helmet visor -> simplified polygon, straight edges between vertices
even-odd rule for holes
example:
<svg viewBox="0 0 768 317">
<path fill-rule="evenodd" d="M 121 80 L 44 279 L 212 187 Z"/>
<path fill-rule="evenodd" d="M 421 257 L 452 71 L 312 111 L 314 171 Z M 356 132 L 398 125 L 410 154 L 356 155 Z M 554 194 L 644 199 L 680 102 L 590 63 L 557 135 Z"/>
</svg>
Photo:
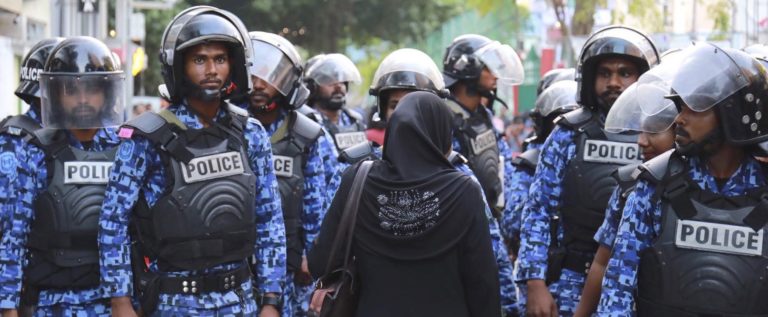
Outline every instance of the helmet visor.
<svg viewBox="0 0 768 317">
<path fill-rule="evenodd" d="M 107 73 L 83 75 L 44 73 L 40 76 L 42 121 L 45 128 L 64 129 L 90 129 L 106 127 L 116 127 L 124 122 L 124 107 L 122 103 L 124 95 L 124 73 Z"/>
<path fill-rule="evenodd" d="M 508 85 L 512 86 L 521 84 L 523 82 L 524 72 L 521 61 L 517 53 L 514 49 L 507 45 L 502 45 L 496 41 L 481 48 L 475 53 L 485 65 L 498 80 L 498 84 Z"/>
<path fill-rule="evenodd" d="M 253 53 L 252 63 L 249 70 L 251 76 L 255 76 L 265 81 L 279 91 L 283 96 L 287 96 L 294 84 L 299 79 L 299 75 L 290 59 L 278 48 L 270 44 L 258 40 L 252 41 Z"/>
<path fill-rule="evenodd" d="M 706 111 L 742 88 L 748 86 L 748 80 L 741 72 L 738 66 L 725 51 L 710 43 L 696 43 L 695 45 L 685 49 L 682 53 L 681 62 L 678 69 L 671 82 L 671 87 L 675 92 L 690 109 L 697 112 Z"/>
<path fill-rule="evenodd" d="M 446 87 L 441 73 L 434 62 L 423 52 L 413 49 L 406 48 L 395 51 L 388 55 L 377 69 L 372 82 L 373 90 L 384 90 L 390 88 L 399 88 L 440 91 Z"/>
<path fill-rule="evenodd" d="M 564 80 L 552 84 L 549 88 L 545 89 L 537 99 L 535 105 L 535 111 L 539 113 L 542 117 L 548 116 L 558 110 L 569 111 L 579 107 L 576 102 L 577 84 L 574 80 Z"/>
<path fill-rule="evenodd" d="M 312 79 L 320 85 L 330 85 L 341 82 L 361 83 L 361 76 L 357 68 L 351 60 L 342 54 L 328 54 L 319 61 L 317 62 L 308 70 L 307 77 Z"/>
<path fill-rule="evenodd" d="M 606 118 L 605 127 L 606 131 L 612 133 L 635 132 L 659 133 L 664 131 L 671 127 L 677 114 L 677 111 L 673 102 L 665 97 L 669 92 L 669 87 L 667 83 L 661 80 L 655 80 L 653 81 L 637 82 L 628 87 L 619 97 L 611 108 Z"/>
</svg>

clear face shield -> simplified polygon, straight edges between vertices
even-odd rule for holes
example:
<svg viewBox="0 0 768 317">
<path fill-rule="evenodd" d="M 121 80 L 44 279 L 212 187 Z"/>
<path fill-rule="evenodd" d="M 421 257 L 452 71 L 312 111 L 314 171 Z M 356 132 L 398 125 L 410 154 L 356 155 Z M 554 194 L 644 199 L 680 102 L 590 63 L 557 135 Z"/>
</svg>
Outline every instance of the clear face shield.
<svg viewBox="0 0 768 317">
<path fill-rule="evenodd" d="M 678 68 L 671 82 L 671 87 L 675 92 L 690 109 L 697 112 L 706 111 L 749 84 L 747 78 L 742 74 L 737 64 L 725 51 L 710 43 L 697 43 L 682 51 Z"/>
<path fill-rule="evenodd" d="M 677 115 L 677 111 L 673 102 L 665 97 L 669 92 L 669 87 L 667 83 L 661 80 L 647 81 L 643 82 L 638 81 L 626 89 L 616 101 L 606 117 L 605 128 L 607 132 L 616 134 L 649 133 L 653 134 L 663 132 L 672 126 Z"/>
<path fill-rule="evenodd" d="M 92 73 L 85 75 L 53 73 L 43 73 L 40 78 L 42 120 L 44 127 L 58 129 L 93 129 L 107 127 L 116 127 L 124 123 L 124 108 L 123 104 L 124 90 L 124 73 L 112 73 L 102 74 Z"/>
<path fill-rule="evenodd" d="M 287 96 L 300 76 L 291 60 L 279 49 L 272 45 L 258 40 L 252 40 L 253 53 L 252 63 L 249 69 L 250 75 L 258 77 L 277 89 L 280 94 Z"/>
<path fill-rule="evenodd" d="M 388 55 L 377 69 L 372 82 L 372 88 L 376 90 L 387 88 L 433 89 L 439 91 L 445 89 L 445 84 L 441 73 L 432 59 L 423 52 L 413 49 L 406 48 L 395 51 Z M 417 76 L 386 76 L 397 72 L 406 73 L 411 73 Z M 382 81 L 383 76 L 388 79 Z"/>
<path fill-rule="evenodd" d="M 497 79 L 496 86 L 496 97 L 502 102 L 508 105 L 513 104 L 514 98 L 514 91 L 513 87 L 522 83 L 524 78 L 524 70 L 519 56 L 515 50 L 507 44 L 503 45 L 498 42 L 493 42 L 475 51 L 475 54 L 486 67 Z"/>
<path fill-rule="evenodd" d="M 351 60 L 342 54 L 329 54 L 324 56 L 321 60 L 315 63 L 307 72 L 307 77 L 312 79 L 317 83 L 321 85 L 330 85 L 341 82 L 358 83 L 362 82 L 361 76 L 357 68 Z"/>
</svg>

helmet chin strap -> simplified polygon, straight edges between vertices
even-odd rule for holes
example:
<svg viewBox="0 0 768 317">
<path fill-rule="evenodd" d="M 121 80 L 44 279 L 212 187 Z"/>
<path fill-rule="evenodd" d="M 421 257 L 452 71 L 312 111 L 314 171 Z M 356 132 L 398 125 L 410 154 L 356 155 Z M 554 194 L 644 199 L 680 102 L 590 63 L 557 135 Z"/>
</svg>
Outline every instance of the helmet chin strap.
<svg viewBox="0 0 768 317">
<path fill-rule="evenodd" d="M 487 106 L 488 108 L 492 109 L 493 101 L 497 101 L 503 105 L 505 109 L 509 109 L 508 105 L 502 100 L 498 97 L 496 93 L 496 89 L 484 91 L 479 92 L 479 96 L 487 98 L 490 102 Z"/>
</svg>

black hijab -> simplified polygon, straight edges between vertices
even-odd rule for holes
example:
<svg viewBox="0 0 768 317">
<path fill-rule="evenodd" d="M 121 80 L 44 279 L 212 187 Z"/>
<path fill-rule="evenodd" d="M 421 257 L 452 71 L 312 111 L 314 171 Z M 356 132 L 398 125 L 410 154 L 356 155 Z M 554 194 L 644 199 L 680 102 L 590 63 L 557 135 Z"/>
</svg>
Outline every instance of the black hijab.
<svg viewBox="0 0 768 317">
<path fill-rule="evenodd" d="M 483 213 L 482 195 L 478 185 L 453 167 L 445 156 L 451 149 L 452 133 L 452 114 L 441 98 L 431 93 L 423 92 L 411 92 L 401 100 L 388 123 L 385 139 L 383 159 L 374 164 L 364 188 L 355 236 L 359 246 L 373 253 L 397 259 L 414 260 L 432 257 L 447 251 L 462 239 L 467 230 L 467 212 Z"/>
</svg>

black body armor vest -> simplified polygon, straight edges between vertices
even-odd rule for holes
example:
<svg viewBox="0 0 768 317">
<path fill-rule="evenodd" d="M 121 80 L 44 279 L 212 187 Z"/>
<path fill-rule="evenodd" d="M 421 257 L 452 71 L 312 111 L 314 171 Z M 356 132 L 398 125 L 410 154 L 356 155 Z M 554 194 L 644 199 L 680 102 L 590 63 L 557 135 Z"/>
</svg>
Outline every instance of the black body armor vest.
<svg viewBox="0 0 768 317">
<path fill-rule="evenodd" d="M 96 287 L 99 283 L 99 260 L 97 239 L 98 223 L 110 171 L 118 146 L 105 151 L 95 152 L 82 150 L 69 146 L 65 132 L 61 130 L 41 129 L 35 133 L 35 139 L 45 154 L 48 184 L 47 189 L 36 197 L 33 203 L 35 217 L 32 223 L 27 246 L 30 250 L 29 263 L 25 271 L 25 282 L 39 289 Z"/>
<path fill-rule="evenodd" d="M 637 310 L 639 316 L 768 316 L 768 251 L 768 238 L 765 234 L 768 220 L 768 188 L 757 188 L 742 196 L 727 197 L 703 190 L 690 178 L 686 163 L 672 150 L 642 165 L 643 178 L 658 185 L 653 201 L 662 200 L 662 224 L 659 236 L 651 247 L 641 252 L 638 276 Z"/>
<path fill-rule="evenodd" d="M 610 176 L 619 167 L 629 164 L 636 164 L 641 162 L 641 153 L 636 142 L 636 137 L 629 137 L 623 142 L 608 141 L 602 126 L 597 115 L 585 108 L 581 108 L 563 115 L 559 118 L 557 123 L 563 125 L 576 132 L 576 156 L 569 162 L 564 175 L 561 214 L 564 231 L 563 247 L 567 250 L 585 254 L 594 254 L 599 246 L 593 239 L 594 235 L 604 219 L 606 208 L 612 192 L 617 184 L 616 179 Z"/>
<path fill-rule="evenodd" d="M 145 113 L 125 125 L 148 139 L 159 149 L 171 182 L 171 189 L 157 200 L 151 208 L 143 197 L 138 202 L 134 213 L 135 229 L 142 250 L 148 257 L 157 258 L 161 271 L 198 270 L 229 262 L 242 261 L 253 254 L 255 239 L 255 220 L 253 212 L 256 178 L 251 169 L 243 133 L 248 117 L 229 106 L 230 114 L 210 127 L 201 129 L 190 129 L 170 112 L 164 111 L 159 114 Z"/>
<path fill-rule="evenodd" d="M 461 148 L 460 153 L 465 156 L 482 187 L 489 205 L 493 207 L 503 198 L 503 186 L 500 175 L 500 153 L 497 142 L 497 137 L 492 124 L 491 119 L 484 108 L 471 114 L 454 100 L 447 99 L 446 103 L 454 114 L 455 119 L 454 126 L 454 133 L 458 138 Z"/>
<path fill-rule="evenodd" d="M 287 264 L 290 270 L 300 271 L 302 255 L 304 250 L 303 231 L 301 216 L 303 209 L 304 187 L 304 169 L 308 159 L 308 155 L 311 147 L 323 133 L 321 126 L 304 115 L 295 111 L 291 111 L 286 114 L 286 118 L 281 125 L 270 138 L 272 145 L 274 168 L 278 183 L 281 197 L 283 214 L 285 224 L 287 253 Z"/>
<path fill-rule="evenodd" d="M 324 118 L 323 121 L 323 125 L 332 137 L 339 152 L 340 152 L 349 147 L 368 141 L 365 132 L 366 128 L 362 121 L 362 117 L 356 113 L 345 109 L 340 110 L 354 120 L 353 124 L 348 126 L 342 127 Z"/>
</svg>

